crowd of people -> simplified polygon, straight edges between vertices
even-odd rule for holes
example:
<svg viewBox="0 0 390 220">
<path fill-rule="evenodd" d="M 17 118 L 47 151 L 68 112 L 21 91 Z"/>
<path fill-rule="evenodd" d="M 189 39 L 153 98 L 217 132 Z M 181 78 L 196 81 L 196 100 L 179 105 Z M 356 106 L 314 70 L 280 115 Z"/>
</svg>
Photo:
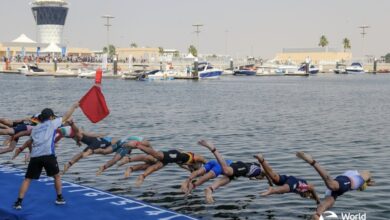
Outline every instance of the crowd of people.
<svg viewBox="0 0 390 220">
<path fill-rule="evenodd" d="M 100 175 L 115 164 L 119 167 L 131 163 L 125 170 L 124 175 L 127 179 L 134 172 L 139 171 L 143 172 L 136 179 L 135 185 L 139 188 L 148 176 L 170 164 L 176 164 L 180 167 L 190 172 L 189 177 L 181 183 L 181 191 L 187 196 L 195 189 L 210 180 L 215 179 L 211 184 L 204 189 L 206 203 L 214 203 L 213 192 L 240 177 L 252 180 L 264 180 L 270 187 L 260 195 L 269 196 L 273 194 L 296 193 L 299 197 L 315 200 L 317 207 L 312 219 L 320 219 L 323 212 L 332 207 L 338 197 L 349 191 L 357 190 L 362 191 L 374 184 L 370 171 L 363 171 L 349 170 L 333 178 L 328 173 L 312 156 L 304 152 L 297 152 L 296 156 L 314 168 L 326 186 L 325 198 L 321 200 L 316 192 L 315 186 L 303 178 L 290 175 L 280 174 L 274 170 L 262 154 L 255 155 L 247 161 L 237 161 L 225 159 L 214 144 L 205 140 L 200 140 L 197 144 L 208 149 L 215 159 L 207 161 L 204 156 L 188 151 L 182 151 L 178 149 L 167 149 L 163 151 L 156 150 L 147 139 L 138 136 L 114 137 L 104 134 L 99 134 L 83 130 L 72 119 L 73 112 L 79 107 L 79 103 L 74 103 L 62 117 L 57 117 L 51 108 L 45 108 L 40 113 L 28 118 L 15 120 L 0 118 L 0 135 L 7 136 L 0 153 L 6 153 L 15 150 L 13 158 L 17 157 L 22 151 L 28 148 L 31 156 L 24 179 L 21 185 L 17 199 L 13 205 L 14 209 L 21 209 L 23 200 L 32 180 L 39 179 L 43 168 L 45 169 L 46 175 L 54 178 L 54 186 L 57 193 L 55 203 L 60 206 L 66 203 L 62 193 L 61 178 L 75 163 L 93 154 L 100 154 L 105 155 L 114 154 L 112 158 L 97 169 L 96 175 Z M 64 165 L 63 171 L 59 170 L 55 149 L 62 138 L 69 138 L 74 140 L 76 145 L 81 146 L 85 144 L 85 148 Z M 28 140 L 20 147 L 15 147 L 22 136 L 28 136 Z M 140 154 L 133 155 L 132 150 L 139 150 Z"/>
</svg>

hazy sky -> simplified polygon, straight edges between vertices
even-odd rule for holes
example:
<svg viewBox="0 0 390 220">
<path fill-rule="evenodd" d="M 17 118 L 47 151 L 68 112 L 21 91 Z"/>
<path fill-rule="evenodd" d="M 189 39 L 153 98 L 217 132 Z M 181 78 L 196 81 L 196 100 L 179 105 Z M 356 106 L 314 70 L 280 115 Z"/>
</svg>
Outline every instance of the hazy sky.
<svg viewBox="0 0 390 220">
<path fill-rule="evenodd" d="M 199 23 L 204 25 L 200 34 L 200 53 L 224 54 L 225 51 L 234 56 L 252 55 L 271 58 L 283 48 L 297 48 L 318 47 L 320 35 L 325 35 L 330 43 L 329 47 L 342 49 L 342 39 L 348 37 L 351 41 L 353 55 L 357 57 L 367 54 L 380 56 L 390 52 L 390 0 L 384 0 L 236 0 L 136 0 L 68 0 L 70 10 L 67 19 L 64 34 L 65 43 L 72 47 L 87 47 L 93 49 L 101 49 L 106 43 L 106 30 L 101 15 L 110 14 L 116 17 L 112 22 L 113 25 L 110 32 L 110 41 L 117 47 L 129 46 L 133 41 L 140 46 L 160 47 L 175 49 L 185 52 L 190 44 L 197 44 L 196 37 L 192 24 Z M 36 28 L 29 3 L 33 0 L 0 0 L 1 20 L 0 42 L 9 42 L 23 33 L 36 40 Z M 362 40 L 358 26 L 370 25 L 366 39 Z"/>
</svg>

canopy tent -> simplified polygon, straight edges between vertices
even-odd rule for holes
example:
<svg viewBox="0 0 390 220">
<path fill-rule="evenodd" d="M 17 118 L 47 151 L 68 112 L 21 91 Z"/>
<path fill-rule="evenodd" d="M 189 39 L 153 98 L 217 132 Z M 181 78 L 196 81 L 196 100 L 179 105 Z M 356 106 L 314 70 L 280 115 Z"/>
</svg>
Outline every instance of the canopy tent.
<svg viewBox="0 0 390 220">
<path fill-rule="evenodd" d="M 14 43 L 37 43 L 31 39 L 24 34 L 21 34 L 20 36 L 12 41 Z"/>
<path fill-rule="evenodd" d="M 191 54 L 193 53 L 189 53 L 185 58 L 190 59 L 194 59 L 195 57 Z"/>
<path fill-rule="evenodd" d="M 46 53 L 61 53 L 62 51 L 62 50 L 58 45 L 54 43 L 50 43 L 48 47 L 44 48 L 41 52 Z"/>
</svg>

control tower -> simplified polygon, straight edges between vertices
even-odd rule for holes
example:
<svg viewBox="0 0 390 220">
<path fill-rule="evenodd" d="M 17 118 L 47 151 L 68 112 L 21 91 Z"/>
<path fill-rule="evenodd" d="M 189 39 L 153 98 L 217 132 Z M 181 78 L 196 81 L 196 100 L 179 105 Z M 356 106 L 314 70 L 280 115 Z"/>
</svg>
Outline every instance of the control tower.
<svg viewBox="0 0 390 220">
<path fill-rule="evenodd" d="M 38 42 L 42 43 L 46 43 L 50 44 L 51 43 L 62 44 L 62 36 L 66 18 L 68 11 L 67 3 L 63 0 L 34 0 L 32 3 L 32 11 L 37 25 L 38 31 Z"/>
</svg>

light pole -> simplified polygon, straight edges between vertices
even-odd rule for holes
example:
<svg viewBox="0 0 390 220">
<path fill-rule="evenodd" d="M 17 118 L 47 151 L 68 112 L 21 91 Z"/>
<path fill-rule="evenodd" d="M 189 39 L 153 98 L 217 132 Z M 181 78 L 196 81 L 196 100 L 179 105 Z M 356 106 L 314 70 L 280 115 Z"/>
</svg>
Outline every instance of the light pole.
<svg viewBox="0 0 390 220">
<path fill-rule="evenodd" d="M 226 29 L 225 32 L 225 55 L 229 54 L 228 53 L 227 50 L 228 52 L 228 36 L 229 30 Z"/>
<path fill-rule="evenodd" d="M 196 29 L 195 34 L 196 32 L 197 38 L 197 46 L 198 56 L 200 53 L 200 48 L 199 35 L 201 31 L 200 32 L 200 27 L 204 26 L 202 25 L 204 24 L 193 24 L 192 27 L 193 25 Z"/>
<path fill-rule="evenodd" d="M 363 54 L 362 54 L 364 58 L 365 54 L 364 56 L 365 50 L 365 46 L 364 41 L 365 35 L 367 35 L 366 29 L 370 28 L 371 27 L 367 25 L 363 25 L 358 27 L 358 28 L 362 29 L 361 36 L 362 34 L 362 50 Z"/>
<path fill-rule="evenodd" d="M 109 30 L 112 25 L 110 23 L 110 19 L 116 18 L 110 15 L 103 15 L 102 18 L 106 19 L 106 23 L 107 24 L 103 25 L 107 27 L 107 54 L 109 54 Z"/>
</svg>

